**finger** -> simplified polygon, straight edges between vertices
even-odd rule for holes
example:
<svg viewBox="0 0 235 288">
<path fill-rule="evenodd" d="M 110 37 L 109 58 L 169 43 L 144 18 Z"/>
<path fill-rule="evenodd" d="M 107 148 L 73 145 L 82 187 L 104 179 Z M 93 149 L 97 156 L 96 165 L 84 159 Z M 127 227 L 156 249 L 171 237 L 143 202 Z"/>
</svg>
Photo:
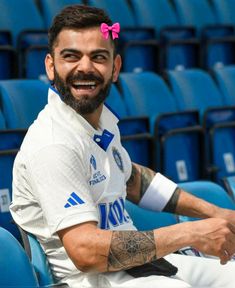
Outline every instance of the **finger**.
<svg viewBox="0 0 235 288">
<path fill-rule="evenodd" d="M 220 254 L 220 261 L 221 265 L 225 265 L 231 258 L 229 252 L 225 249 L 223 249 Z"/>
</svg>

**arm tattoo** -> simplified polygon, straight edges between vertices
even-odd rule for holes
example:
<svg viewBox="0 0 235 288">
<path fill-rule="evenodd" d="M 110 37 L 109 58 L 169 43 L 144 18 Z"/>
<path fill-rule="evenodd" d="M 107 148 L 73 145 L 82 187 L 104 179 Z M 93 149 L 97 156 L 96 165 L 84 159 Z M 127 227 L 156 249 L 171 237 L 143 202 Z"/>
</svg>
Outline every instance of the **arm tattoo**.
<svg viewBox="0 0 235 288">
<path fill-rule="evenodd" d="M 128 199 L 137 204 L 138 204 L 140 200 L 146 191 L 151 182 L 155 175 L 155 172 L 154 172 L 146 167 L 140 166 L 141 165 L 132 164 L 132 172 L 130 177 L 128 181 L 127 182 L 127 189 Z"/>
<path fill-rule="evenodd" d="M 131 175 L 127 182 L 127 186 L 131 187 L 135 182 L 136 176 L 138 172 L 138 171 L 135 165 L 132 164 L 132 168 Z"/>
<path fill-rule="evenodd" d="M 178 200 L 180 195 L 181 189 L 178 187 L 177 187 L 172 196 L 169 200 L 165 207 L 164 207 L 163 211 L 166 212 L 175 213 L 178 202 Z"/>
<path fill-rule="evenodd" d="M 140 194 L 140 198 L 142 198 L 142 197 L 148 188 L 151 182 L 154 177 L 154 172 L 149 169 L 145 167 L 141 167 L 141 181 Z"/>
<path fill-rule="evenodd" d="M 108 259 L 108 271 L 112 271 L 123 270 L 144 264 L 152 261 L 157 259 L 156 254 L 156 248 L 153 231 L 142 232 L 136 231 L 113 231 L 112 237 Z"/>
</svg>

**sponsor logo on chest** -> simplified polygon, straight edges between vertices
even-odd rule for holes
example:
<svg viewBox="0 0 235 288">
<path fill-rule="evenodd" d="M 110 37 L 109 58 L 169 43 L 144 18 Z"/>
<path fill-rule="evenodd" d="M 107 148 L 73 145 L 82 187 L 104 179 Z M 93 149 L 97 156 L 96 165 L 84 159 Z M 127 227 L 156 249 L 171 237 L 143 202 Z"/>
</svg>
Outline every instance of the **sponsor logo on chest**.
<svg viewBox="0 0 235 288">
<path fill-rule="evenodd" d="M 95 157 L 92 155 L 91 154 L 90 161 L 91 171 L 92 175 L 90 181 L 89 179 L 89 183 L 92 187 L 93 186 L 105 180 L 106 178 L 106 176 L 105 175 L 101 173 L 101 171 L 97 169 L 97 163 Z"/>
</svg>

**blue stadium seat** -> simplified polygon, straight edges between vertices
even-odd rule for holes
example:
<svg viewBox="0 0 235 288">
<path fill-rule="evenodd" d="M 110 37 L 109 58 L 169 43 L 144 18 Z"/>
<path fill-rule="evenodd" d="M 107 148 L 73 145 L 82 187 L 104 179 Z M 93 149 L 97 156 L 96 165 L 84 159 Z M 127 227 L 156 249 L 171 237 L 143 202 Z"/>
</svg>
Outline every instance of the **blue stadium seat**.
<svg viewBox="0 0 235 288">
<path fill-rule="evenodd" d="M 213 108 L 217 108 L 225 106 L 226 104 L 223 99 L 223 97 L 215 83 L 212 78 L 207 72 L 200 69 L 185 69 L 187 70 L 175 71 L 167 71 L 166 76 L 167 76 L 167 80 L 171 88 L 173 94 L 178 104 L 179 109 L 183 111 L 186 110 L 195 109 L 200 111 L 201 118 L 202 120 L 208 109 Z M 216 118 L 213 120 L 216 121 Z"/>
<path fill-rule="evenodd" d="M 79 4 L 83 4 L 83 1 L 81 0 L 58 0 L 54 1 L 48 0 L 39 0 L 37 1 L 41 12 L 45 27 L 48 29 L 52 23 L 52 21 L 55 15 L 66 6 L 68 5 Z"/>
<path fill-rule="evenodd" d="M 40 287 L 49 286 L 47 287 L 51 286 L 56 283 L 55 282 L 46 256 L 40 244 L 36 238 L 36 237 L 22 229 L 21 227 L 18 227 L 22 238 L 22 243 L 26 253 L 28 256 L 32 265 L 33 265 L 34 269 L 35 270 Z"/>
<path fill-rule="evenodd" d="M 235 20 L 234 16 L 235 6 L 235 1 L 233 0 L 222 0 L 224 1 L 218 0 L 210 0 L 210 2 L 211 4 L 217 19 L 218 23 L 227 25 L 231 25 L 235 26 Z"/>
<path fill-rule="evenodd" d="M 17 61 L 16 51 L 14 47 L 10 45 L 0 45 L 0 80 L 11 79 L 17 77 L 17 70 L 18 66 L 16 65 Z"/>
<path fill-rule="evenodd" d="M 215 69 L 212 70 L 213 75 L 220 90 L 222 94 L 224 99 L 224 103 L 229 106 L 230 104 L 231 106 L 235 105 L 235 66 L 233 65 L 229 65 L 231 66 L 226 66 Z"/>
<path fill-rule="evenodd" d="M 0 278 L 0 287 L 29 287 L 34 288 L 39 287 L 37 280 L 36 275 L 30 262 L 24 250 L 21 245 L 14 237 L 11 233 L 4 229 L 5 228 L 0 227 L 0 245 L 1 249 L 0 258 L 0 271 L 1 269 Z"/>
<path fill-rule="evenodd" d="M 9 210 L 9 206 L 11 202 L 12 198 L 12 170 L 15 157 L 18 151 L 18 149 L 10 149 L 8 150 L 1 150 L 0 153 L 0 169 L 1 173 L 0 178 L 0 226 L 6 229 L 12 233 L 19 241 L 20 239 L 20 235 L 17 226 L 13 223 L 11 214 Z"/>
<path fill-rule="evenodd" d="M 0 0 L 0 26 L 2 30 L 7 30 L 11 32 L 13 44 L 16 48 L 17 44 L 18 38 L 21 32 L 28 30 L 40 30 L 45 29 L 44 26 L 43 21 L 35 2 L 30 0 L 20 0 L 22 1 L 14 0 Z"/>
<path fill-rule="evenodd" d="M 235 203 L 232 199 L 221 186 L 213 182 L 209 181 L 194 181 L 196 182 L 180 183 L 179 185 L 181 188 L 190 193 L 194 195 L 220 207 L 235 210 Z M 196 220 L 198 219 L 196 218 L 184 216 L 179 216 L 179 220 L 180 222 Z"/>
<path fill-rule="evenodd" d="M 155 169 L 159 170 L 164 174 L 175 181 L 189 181 L 189 179 L 197 179 L 201 177 L 200 161 L 202 154 L 201 144 L 202 138 L 202 129 L 198 124 L 198 115 L 197 111 L 179 112 L 174 98 L 166 84 L 162 78 L 156 74 L 151 72 L 146 72 L 142 73 L 121 73 L 119 80 L 120 90 L 122 93 L 130 115 L 134 116 L 147 115 L 150 119 L 151 134 L 154 135 L 155 143 L 154 149 L 155 153 Z M 197 155 L 192 152 L 192 147 L 197 147 Z"/>
<path fill-rule="evenodd" d="M 230 196 L 235 202 L 235 176 L 228 176 L 226 177 L 225 177 L 222 179 L 225 189 Z"/>
<path fill-rule="evenodd" d="M 233 51 L 235 47 L 234 28 L 232 25 L 223 25 L 217 22 L 216 16 L 212 8 L 207 0 L 172 0 L 179 20 L 182 25 L 186 25 L 195 27 L 197 31 L 198 39 L 199 37 L 202 50 L 201 58 L 201 62 L 204 68 L 209 69 L 219 64 L 227 65 L 230 64 L 235 63 L 235 59 Z"/>
<path fill-rule="evenodd" d="M 9 129 L 20 128 L 28 128 L 31 123 L 35 120 L 39 112 L 43 109 L 47 102 L 47 92 L 49 86 L 42 81 L 38 80 L 18 79 L 16 80 L 10 80 L 0 81 L 0 101 L 2 104 L 2 111 L 4 115 L 6 123 L 6 127 Z"/>
<path fill-rule="evenodd" d="M 115 85 L 112 85 L 110 93 L 106 101 L 106 105 L 108 104 L 109 108 L 115 112 L 113 113 L 118 113 L 118 117 L 120 118 L 118 125 L 120 130 L 122 143 L 125 148 L 128 152 L 133 162 L 135 162 L 148 167 L 153 167 L 153 158 L 151 146 L 152 144 L 152 138 L 149 132 L 149 121 L 148 117 L 144 117 L 140 116 L 138 117 L 134 117 L 129 115 L 123 98 L 119 92 Z"/>
<path fill-rule="evenodd" d="M 126 199 L 125 206 L 125 207 L 128 213 L 133 221 L 134 224 L 139 231 L 145 231 L 167 226 L 177 224 L 177 217 L 172 214 L 164 212 L 156 212 L 144 209 L 131 202 L 127 200 Z"/>
<path fill-rule="evenodd" d="M 160 43 L 160 60 L 161 69 L 174 69 L 179 66 L 182 66 L 186 68 L 193 67 L 197 67 L 199 64 L 199 43 L 195 36 L 195 29 L 192 27 L 187 27 L 179 24 L 176 14 L 169 1 L 163 0 L 147 0 L 143 1 L 139 0 L 131 0 L 130 2 L 133 9 L 136 20 L 138 26 L 143 27 L 151 27 L 154 29 L 156 38 Z"/>
<path fill-rule="evenodd" d="M 47 79 L 44 61 L 46 56 L 48 52 L 48 46 L 46 45 L 41 44 L 39 45 L 31 46 L 26 49 L 23 56 L 21 68 L 22 77 L 28 79 Z M 34 64 L 37 63 L 37 65 Z"/>
<path fill-rule="evenodd" d="M 231 125 L 229 123 L 235 119 L 235 112 L 234 107 L 227 106 L 221 93 L 210 75 L 205 71 L 197 69 L 189 69 L 182 71 L 168 71 L 168 81 L 177 100 L 181 110 L 196 109 L 200 110 L 201 119 L 205 132 L 205 155 L 207 156 L 204 164 L 209 177 L 213 177 L 214 180 L 218 181 L 226 170 L 222 160 L 229 146 L 228 154 L 233 151 L 232 137 L 226 130 L 224 126 Z M 225 133 L 227 136 L 227 141 L 223 141 L 224 137 L 220 138 L 221 134 L 217 137 L 219 142 L 214 139 L 216 135 L 214 131 L 218 133 Z M 227 162 L 229 166 L 231 157 L 230 153 Z M 226 145 L 225 145 L 221 142 L 226 142 Z M 218 158 L 221 160 L 216 161 Z M 220 127 L 222 129 L 216 129 Z M 229 172 L 231 169 L 230 165 Z"/>
</svg>

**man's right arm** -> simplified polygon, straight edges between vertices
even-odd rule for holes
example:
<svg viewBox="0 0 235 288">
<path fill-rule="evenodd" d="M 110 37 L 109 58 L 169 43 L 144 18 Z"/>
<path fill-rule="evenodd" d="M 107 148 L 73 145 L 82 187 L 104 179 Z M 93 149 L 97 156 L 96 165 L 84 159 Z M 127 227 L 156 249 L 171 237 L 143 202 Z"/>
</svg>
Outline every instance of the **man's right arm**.
<svg viewBox="0 0 235 288">
<path fill-rule="evenodd" d="M 186 246 L 191 246 L 207 254 L 219 257 L 223 265 L 229 260 L 229 256 L 223 250 L 229 251 L 231 255 L 235 253 L 235 240 L 234 233 L 230 231 L 234 229 L 228 222 L 222 219 L 211 218 L 209 219 L 182 223 L 149 231 L 142 232 L 138 231 L 118 231 L 102 230 L 97 227 L 95 222 L 89 222 L 77 225 L 58 231 L 59 236 L 69 256 L 79 270 L 86 272 L 96 271 L 101 272 L 124 270 L 147 263 L 176 251 Z"/>
</svg>

